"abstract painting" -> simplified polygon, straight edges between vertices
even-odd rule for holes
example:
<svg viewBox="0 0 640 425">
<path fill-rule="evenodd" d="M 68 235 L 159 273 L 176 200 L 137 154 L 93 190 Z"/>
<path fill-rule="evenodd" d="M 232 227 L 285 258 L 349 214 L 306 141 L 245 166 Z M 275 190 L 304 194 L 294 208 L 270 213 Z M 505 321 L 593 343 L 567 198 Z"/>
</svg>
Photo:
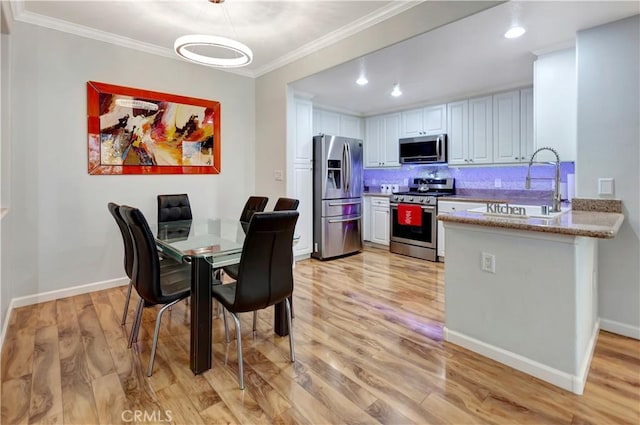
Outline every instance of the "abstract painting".
<svg viewBox="0 0 640 425">
<path fill-rule="evenodd" d="M 88 113 L 88 174 L 220 174 L 220 102 L 163 93 L 89 81 L 87 85 Z"/>
</svg>

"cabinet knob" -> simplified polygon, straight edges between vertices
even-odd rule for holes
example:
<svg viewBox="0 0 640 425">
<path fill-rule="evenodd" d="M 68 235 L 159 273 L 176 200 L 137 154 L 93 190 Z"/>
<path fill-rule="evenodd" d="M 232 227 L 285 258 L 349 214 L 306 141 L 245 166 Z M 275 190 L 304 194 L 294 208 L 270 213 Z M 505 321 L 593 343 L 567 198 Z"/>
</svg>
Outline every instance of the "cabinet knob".
<svg viewBox="0 0 640 425">
<path fill-rule="evenodd" d="M 469 159 L 469 162 L 473 162 L 473 159 Z"/>
</svg>

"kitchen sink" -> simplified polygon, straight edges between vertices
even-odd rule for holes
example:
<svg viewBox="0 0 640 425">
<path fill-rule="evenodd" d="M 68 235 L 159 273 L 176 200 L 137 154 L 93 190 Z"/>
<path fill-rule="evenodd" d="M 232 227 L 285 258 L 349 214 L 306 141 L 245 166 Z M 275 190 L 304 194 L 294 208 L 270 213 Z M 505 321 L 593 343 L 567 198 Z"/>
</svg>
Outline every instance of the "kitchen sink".
<svg viewBox="0 0 640 425">
<path fill-rule="evenodd" d="M 479 213 L 485 215 L 527 219 L 530 218 L 537 218 L 550 219 L 558 217 L 570 210 L 570 207 L 562 207 L 560 212 L 550 212 L 547 214 L 542 214 L 542 206 L 530 205 L 522 205 L 508 204 L 508 208 L 498 208 L 498 209 L 487 206 L 467 210 L 468 212 L 475 213 Z M 524 215 L 517 214 L 517 212 L 524 212 Z M 502 207 L 507 204 L 498 204 Z M 501 210 L 499 209 L 506 210 L 506 212 L 499 211 Z"/>
</svg>

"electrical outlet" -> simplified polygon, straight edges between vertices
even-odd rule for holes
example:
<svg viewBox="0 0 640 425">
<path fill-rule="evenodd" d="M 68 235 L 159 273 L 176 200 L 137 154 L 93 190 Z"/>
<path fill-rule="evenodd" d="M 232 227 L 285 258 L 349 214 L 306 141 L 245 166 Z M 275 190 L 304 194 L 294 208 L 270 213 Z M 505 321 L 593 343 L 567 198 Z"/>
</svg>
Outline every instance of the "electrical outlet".
<svg viewBox="0 0 640 425">
<path fill-rule="evenodd" d="M 281 170 L 274 170 L 274 177 L 276 181 L 282 181 L 283 179 L 283 171 Z"/>
<path fill-rule="evenodd" d="M 502 186 L 501 179 L 499 178 L 495 178 L 494 183 L 494 187 L 497 188 L 501 188 Z"/>
<path fill-rule="evenodd" d="M 495 273 L 495 255 L 489 253 L 483 252 L 482 251 L 481 269 L 486 272 Z"/>
</svg>

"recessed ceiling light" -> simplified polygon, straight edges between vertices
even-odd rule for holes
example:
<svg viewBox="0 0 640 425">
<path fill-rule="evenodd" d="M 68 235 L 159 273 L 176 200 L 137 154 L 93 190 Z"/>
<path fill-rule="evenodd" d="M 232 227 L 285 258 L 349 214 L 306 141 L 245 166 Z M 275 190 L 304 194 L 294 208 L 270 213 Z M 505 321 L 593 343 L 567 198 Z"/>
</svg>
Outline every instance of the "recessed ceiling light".
<svg viewBox="0 0 640 425">
<path fill-rule="evenodd" d="M 357 84 L 362 86 L 368 84 L 368 79 L 364 76 L 360 76 L 356 81 Z"/>
<path fill-rule="evenodd" d="M 398 97 L 402 95 L 402 92 L 399 87 L 399 84 L 396 83 L 394 86 L 393 90 L 391 93 L 392 96 L 394 97 Z"/>
<path fill-rule="evenodd" d="M 523 35 L 526 31 L 523 27 L 516 26 L 509 29 L 504 35 L 504 37 L 510 39 L 517 38 Z"/>
</svg>

